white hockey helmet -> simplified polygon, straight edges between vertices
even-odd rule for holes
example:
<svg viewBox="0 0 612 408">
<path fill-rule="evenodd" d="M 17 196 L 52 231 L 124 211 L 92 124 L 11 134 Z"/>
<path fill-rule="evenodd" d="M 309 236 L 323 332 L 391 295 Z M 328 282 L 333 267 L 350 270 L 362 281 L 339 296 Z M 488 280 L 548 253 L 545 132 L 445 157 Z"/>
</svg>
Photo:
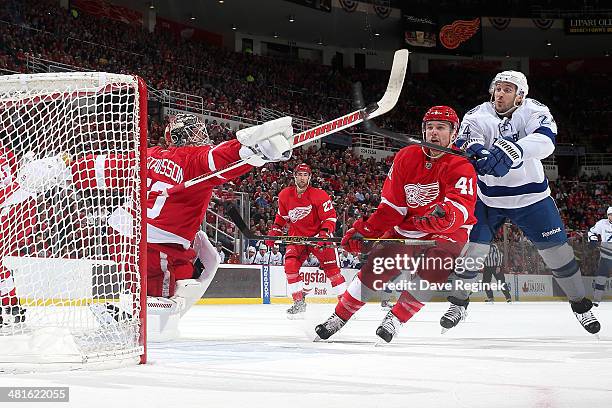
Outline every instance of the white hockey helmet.
<svg viewBox="0 0 612 408">
<path fill-rule="evenodd" d="M 263 242 L 261 245 L 260 243 L 259 250 L 266 250 L 266 252 L 268 248 Z"/>
<path fill-rule="evenodd" d="M 247 248 L 247 252 L 252 253 L 250 252 L 254 253 L 256 252 L 256 251 L 254 246 L 250 246 Z"/>
<path fill-rule="evenodd" d="M 494 89 L 497 82 L 508 82 L 514 84 L 517 88 L 517 95 L 522 96 L 523 100 L 527 96 L 529 88 L 526 76 L 521 72 L 517 71 L 509 70 L 498 73 L 492 81 L 489 88 L 489 93 L 493 96 Z"/>
<path fill-rule="evenodd" d="M 608 215 L 612 214 L 612 206 L 610 207 L 608 207 L 607 212 L 606 214 Z"/>
</svg>

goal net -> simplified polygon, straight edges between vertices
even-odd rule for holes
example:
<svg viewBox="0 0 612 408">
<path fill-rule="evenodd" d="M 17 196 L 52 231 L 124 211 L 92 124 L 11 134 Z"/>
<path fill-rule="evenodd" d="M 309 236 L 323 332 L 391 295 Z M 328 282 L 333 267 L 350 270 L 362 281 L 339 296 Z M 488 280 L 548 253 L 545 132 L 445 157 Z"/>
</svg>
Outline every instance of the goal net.
<svg viewBox="0 0 612 408">
<path fill-rule="evenodd" d="M 143 176 L 146 163 L 146 87 L 139 77 L 104 73 L 60 73 L 56 74 L 14 75 L 0 77 L 0 302 L 0 371 L 40 370 L 88 367 L 108 368 L 145 361 L 145 320 L 146 310 L 145 263 L 145 221 L 142 217 L 144 190 Z M 17 183 L 19 171 L 32 161 L 56 156 L 64 158 L 69 165 L 64 178 L 43 191 L 32 191 Z M 130 156 L 127 172 L 105 171 L 105 159 Z M 70 170 L 75 161 L 85 157 L 93 163 L 91 171 L 79 174 L 80 183 L 74 182 Z M 117 235 L 109 222 L 119 209 L 131 216 L 121 217 L 123 236 Z"/>
</svg>

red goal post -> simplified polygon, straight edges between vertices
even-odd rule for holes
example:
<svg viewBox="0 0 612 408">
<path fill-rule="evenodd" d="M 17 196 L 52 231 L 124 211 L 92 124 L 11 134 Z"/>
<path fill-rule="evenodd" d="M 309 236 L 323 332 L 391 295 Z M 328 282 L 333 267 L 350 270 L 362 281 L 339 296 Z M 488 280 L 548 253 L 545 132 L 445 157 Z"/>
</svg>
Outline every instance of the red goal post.
<svg viewBox="0 0 612 408">
<path fill-rule="evenodd" d="M 146 160 L 147 138 L 147 94 L 145 82 L 137 76 L 95 72 L 20 74 L 0 77 L 0 164 L 4 160 L 7 177 L 0 181 L 0 296 L 2 310 L 0 326 L 0 371 L 45 370 L 89 368 L 108 368 L 146 362 Z M 104 157 L 129 155 L 134 159 L 128 175 L 121 181 L 122 189 L 100 188 L 76 188 L 70 178 L 44 192 L 29 192 L 15 184 L 15 177 L 25 162 L 67 153 L 72 159 L 92 155 L 97 158 L 94 178 L 121 177 L 104 172 Z M 128 237 L 117 238 L 108 222 L 119 207 L 133 215 L 121 221 Z M 96 305 L 120 309 L 119 321 L 103 321 L 92 310 Z M 15 320 L 13 313 L 24 317 Z"/>
</svg>

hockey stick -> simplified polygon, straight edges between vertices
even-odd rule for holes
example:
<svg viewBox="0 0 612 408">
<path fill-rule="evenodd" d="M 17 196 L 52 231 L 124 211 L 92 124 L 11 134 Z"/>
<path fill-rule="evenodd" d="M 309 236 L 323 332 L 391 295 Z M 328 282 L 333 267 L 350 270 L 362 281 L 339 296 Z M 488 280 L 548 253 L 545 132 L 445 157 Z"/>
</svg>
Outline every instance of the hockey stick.
<svg viewBox="0 0 612 408">
<path fill-rule="evenodd" d="M 340 117 L 299 133 L 293 136 L 292 149 L 296 148 L 358 124 L 364 121 L 384 114 L 390 111 L 396 104 L 399 98 L 402 88 L 407 68 L 409 53 L 407 49 L 402 49 L 395 52 L 389 80 L 385 93 L 379 101 L 371 105 L 367 108 L 361 108 Z M 194 178 L 186 181 L 160 193 L 165 196 L 178 192 L 212 178 L 217 177 L 227 172 L 248 163 L 246 159 L 241 159 L 221 169 Z"/>
<path fill-rule="evenodd" d="M 368 117 L 363 123 L 363 128 L 369 133 L 380 136 L 408 145 L 418 145 L 450 154 L 462 157 L 471 158 L 468 154 L 460 150 L 456 150 L 431 143 L 421 139 L 417 139 L 415 135 L 410 135 L 383 129 L 380 128 L 368 119 L 372 117 Z M 362 87 L 360 82 L 358 82 L 353 85 L 353 106 L 359 109 L 363 109 L 365 104 L 362 92 Z"/>
<path fill-rule="evenodd" d="M 281 241 L 286 244 L 300 244 L 304 245 L 320 243 L 324 243 L 332 245 L 341 243 L 342 238 L 336 237 L 323 238 L 317 237 L 295 236 L 282 235 L 278 236 L 274 235 L 259 235 L 250 230 L 246 223 L 234 205 L 213 197 L 211 201 L 219 205 L 224 206 L 225 212 L 228 217 L 245 237 L 250 240 L 264 241 L 268 240 L 275 241 Z M 362 238 L 357 238 L 364 241 L 381 242 L 392 242 L 408 244 L 423 245 L 431 245 L 432 241 L 425 241 L 412 239 L 394 238 Z"/>
</svg>

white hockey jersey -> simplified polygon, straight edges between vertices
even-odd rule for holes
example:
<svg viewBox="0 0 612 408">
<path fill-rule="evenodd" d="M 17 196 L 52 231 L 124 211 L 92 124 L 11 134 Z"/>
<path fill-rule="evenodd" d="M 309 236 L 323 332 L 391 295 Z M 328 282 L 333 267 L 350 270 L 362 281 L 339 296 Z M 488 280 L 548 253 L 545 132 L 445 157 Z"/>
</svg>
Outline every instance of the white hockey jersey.
<svg viewBox="0 0 612 408">
<path fill-rule="evenodd" d="M 283 265 L 283 256 L 281 252 L 277 252 L 275 255 L 272 251 L 267 254 L 269 255 L 268 262 L 271 265 Z"/>
<path fill-rule="evenodd" d="M 515 110 L 510 118 L 500 117 L 490 102 L 484 102 L 466 113 L 461 124 L 457 143 L 460 147 L 465 141 L 469 142 L 474 141 L 482 144 L 489 150 L 496 139 L 503 138 L 516 142 L 523 150 L 523 162 L 516 168 L 511 169 L 504 177 L 497 177 L 490 175 L 478 176 L 478 196 L 487 206 L 499 208 L 521 208 L 542 200 L 550 195 L 550 191 L 541 160 L 552 154 L 555 148 L 555 140 L 557 132 L 557 126 L 548 108 L 534 99 L 526 98 L 523 104 Z"/>
<path fill-rule="evenodd" d="M 263 254 L 262 254 L 259 252 L 258 251 L 254 258 L 253 263 L 254 264 L 262 265 L 267 264 L 269 264 L 269 257 L 268 252 L 266 252 Z"/>
<path fill-rule="evenodd" d="M 598 240 L 597 235 L 599 235 L 601 242 L 600 250 L 602 258 L 612 259 L 612 223 L 606 218 L 598 221 L 588 232 L 588 236 L 589 240 Z"/>
</svg>

